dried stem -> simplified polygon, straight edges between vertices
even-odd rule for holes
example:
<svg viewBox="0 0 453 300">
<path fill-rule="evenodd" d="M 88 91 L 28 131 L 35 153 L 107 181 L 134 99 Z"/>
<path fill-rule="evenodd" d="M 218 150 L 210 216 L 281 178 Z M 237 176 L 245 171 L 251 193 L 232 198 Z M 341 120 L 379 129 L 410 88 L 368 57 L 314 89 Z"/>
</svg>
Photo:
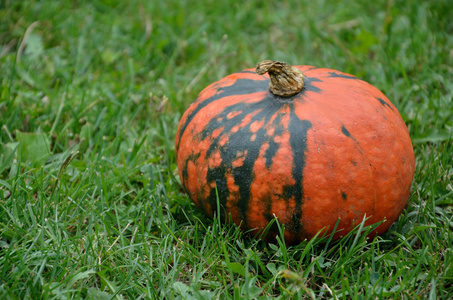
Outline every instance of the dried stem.
<svg viewBox="0 0 453 300">
<path fill-rule="evenodd" d="M 265 60 L 258 64 L 256 68 L 256 73 L 262 75 L 267 72 L 270 77 L 269 89 L 273 94 L 284 97 L 288 97 L 296 94 L 302 90 L 304 83 L 305 79 L 305 75 L 298 69 L 286 63 L 277 61 Z"/>
</svg>

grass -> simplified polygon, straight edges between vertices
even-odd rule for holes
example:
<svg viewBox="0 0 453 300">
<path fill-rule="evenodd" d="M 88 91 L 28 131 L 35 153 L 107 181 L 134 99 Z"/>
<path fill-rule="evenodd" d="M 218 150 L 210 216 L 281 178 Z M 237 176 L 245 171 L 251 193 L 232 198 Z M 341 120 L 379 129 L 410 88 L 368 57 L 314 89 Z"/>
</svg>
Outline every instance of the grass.
<svg viewBox="0 0 453 300">
<path fill-rule="evenodd" d="M 0 234 L 0 299 L 174 299 L 253 299 L 257 298 L 304 299 L 451 299 L 453 295 L 453 102 L 453 38 L 452 7 L 448 0 L 428 1 L 292 1 L 277 3 L 258 1 L 121 1 L 113 0 L 73 1 L 4 1 L 0 2 Z M 375 85 L 397 106 L 410 131 L 416 155 L 416 171 L 409 204 L 387 234 L 369 241 L 365 237 L 369 229 L 361 227 L 340 241 L 311 240 L 294 247 L 286 247 L 283 243 L 269 244 L 251 238 L 233 226 L 205 218 L 181 191 L 176 167 L 173 143 L 177 124 L 184 110 L 205 86 L 231 73 L 250 67 L 267 58 L 298 64 L 322 66 L 353 74 Z"/>
</svg>

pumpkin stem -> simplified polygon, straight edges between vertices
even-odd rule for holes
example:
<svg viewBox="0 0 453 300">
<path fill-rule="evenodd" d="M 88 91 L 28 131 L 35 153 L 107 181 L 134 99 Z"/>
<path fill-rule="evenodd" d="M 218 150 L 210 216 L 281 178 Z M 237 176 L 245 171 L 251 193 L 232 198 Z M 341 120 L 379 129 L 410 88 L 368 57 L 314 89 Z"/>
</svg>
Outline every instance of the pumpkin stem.
<svg viewBox="0 0 453 300">
<path fill-rule="evenodd" d="M 269 88 L 272 93 L 279 96 L 288 97 L 296 94 L 302 90 L 304 83 L 305 79 L 305 75 L 297 68 L 286 63 L 277 61 L 266 60 L 259 63 L 256 68 L 256 73 L 260 75 L 267 73 L 269 74 L 270 78 Z"/>
</svg>

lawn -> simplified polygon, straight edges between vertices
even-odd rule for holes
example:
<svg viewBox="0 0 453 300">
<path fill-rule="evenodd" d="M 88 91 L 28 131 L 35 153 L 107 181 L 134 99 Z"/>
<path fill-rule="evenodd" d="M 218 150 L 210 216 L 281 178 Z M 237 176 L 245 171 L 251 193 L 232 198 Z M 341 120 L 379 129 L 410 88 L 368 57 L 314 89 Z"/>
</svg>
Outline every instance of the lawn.
<svg viewBox="0 0 453 300">
<path fill-rule="evenodd" d="M 2 0 L 0 7 L 0 299 L 7 299 L 273 299 L 453 299 L 453 7 L 449 0 L 425 1 L 414 0 L 362 1 L 247 1 L 177 0 L 155 1 L 83 0 L 77 1 L 51 0 Z M 339 241 L 313 240 L 289 248 L 279 241 L 272 245 L 253 238 L 234 226 L 206 218 L 182 191 L 175 160 L 174 141 L 177 126 L 183 112 L 203 88 L 229 74 L 252 67 L 264 59 L 331 68 L 355 75 L 379 88 L 397 107 L 409 129 L 416 156 L 416 169 L 409 202 L 400 217 L 383 236 L 366 240 L 367 228 L 360 228 Z"/>
</svg>

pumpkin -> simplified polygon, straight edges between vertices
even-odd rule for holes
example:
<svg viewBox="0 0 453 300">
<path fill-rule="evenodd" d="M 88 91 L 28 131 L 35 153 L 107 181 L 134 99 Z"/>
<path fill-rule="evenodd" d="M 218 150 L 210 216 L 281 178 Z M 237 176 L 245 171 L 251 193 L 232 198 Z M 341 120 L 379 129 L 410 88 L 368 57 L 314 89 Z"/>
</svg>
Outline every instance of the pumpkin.
<svg viewBox="0 0 453 300">
<path fill-rule="evenodd" d="M 295 66 L 269 60 L 261 63 L 255 69 L 248 69 L 229 75 L 205 88 L 183 114 L 177 130 L 175 145 L 177 164 L 183 190 L 207 216 L 213 217 L 218 210 L 223 219 L 230 219 L 244 229 L 256 234 L 276 218 L 285 227 L 284 236 L 285 242 L 290 245 L 312 238 L 319 232 L 326 234 L 332 233 L 338 220 L 338 227 L 332 238 L 337 239 L 346 234 L 366 217 L 365 226 L 386 220 L 374 230 L 376 234 L 383 234 L 397 218 L 407 203 L 414 172 L 414 153 L 408 130 L 397 109 L 377 88 L 351 75 L 330 69 L 307 66 Z M 272 240 L 279 231 L 271 226 L 267 241 Z"/>
</svg>

